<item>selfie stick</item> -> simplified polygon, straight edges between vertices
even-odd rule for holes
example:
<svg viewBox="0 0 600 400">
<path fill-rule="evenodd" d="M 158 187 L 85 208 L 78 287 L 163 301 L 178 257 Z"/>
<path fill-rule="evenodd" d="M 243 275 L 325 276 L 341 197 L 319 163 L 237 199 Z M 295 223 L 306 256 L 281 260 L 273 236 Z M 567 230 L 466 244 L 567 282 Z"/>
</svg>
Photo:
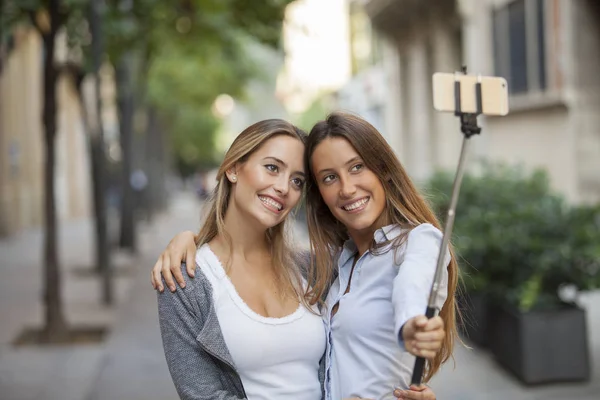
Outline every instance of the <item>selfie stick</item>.
<svg viewBox="0 0 600 400">
<path fill-rule="evenodd" d="M 438 292 L 443 269 L 446 268 L 444 261 L 453 227 L 455 216 L 455 210 L 464 173 L 464 163 L 470 136 L 481 133 L 481 129 L 477 124 L 477 116 L 482 113 L 482 102 L 481 79 L 479 77 L 475 87 L 476 108 L 476 113 L 463 113 L 461 110 L 461 86 L 460 77 L 461 73 L 457 72 L 455 75 L 454 92 L 455 100 L 455 116 L 460 117 L 461 126 L 461 130 L 464 136 L 458 165 L 452 190 L 452 194 L 449 208 L 447 214 L 447 220 L 438 257 L 436 270 L 425 315 L 429 319 L 435 316 L 439 310 L 435 309 L 435 302 Z M 415 385 L 421 385 L 424 370 L 425 360 L 423 357 L 417 357 L 414 368 L 411 383 Z M 466 76 L 467 70 L 466 65 L 462 69 L 462 74 Z"/>
</svg>

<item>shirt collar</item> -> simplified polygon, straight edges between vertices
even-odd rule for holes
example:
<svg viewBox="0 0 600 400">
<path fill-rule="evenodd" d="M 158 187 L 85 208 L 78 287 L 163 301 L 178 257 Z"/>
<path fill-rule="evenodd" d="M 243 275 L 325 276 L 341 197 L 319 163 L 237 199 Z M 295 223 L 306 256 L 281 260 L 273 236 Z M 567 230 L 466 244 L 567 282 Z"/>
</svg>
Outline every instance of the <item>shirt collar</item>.
<svg viewBox="0 0 600 400">
<path fill-rule="evenodd" d="M 395 239 L 400 236 L 403 231 L 402 227 L 397 224 L 392 224 L 383 227 L 375 231 L 374 236 L 375 241 L 378 245 L 386 241 L 391 241 Z"/>
<path fill-rule="evenodd" d="M 358 250 L 355 244 L 352 239 L 347 239 L 344 243 L 339 256 L 338 261 L 338 265 L 340 268 L 344 266 L 347 262 L 347 261 L 353 257 L 354 257 Z"/>
<path fill-rule="evenodd" d="M 400 225 L 396 224 L 391 224 L 378 229 L 374 233 L 374 237 L 375 243 L 380 244 L 386 241 L 391 241 L 397 238 L 401 234 L 403 230 Z M 352 239 L 349 239 L 344 242 L 338 261 L 338 265 L 341 269 L 347 263 L 350 258 L 354 257 L 357 251 L 357 247 Z"/>
</svg>

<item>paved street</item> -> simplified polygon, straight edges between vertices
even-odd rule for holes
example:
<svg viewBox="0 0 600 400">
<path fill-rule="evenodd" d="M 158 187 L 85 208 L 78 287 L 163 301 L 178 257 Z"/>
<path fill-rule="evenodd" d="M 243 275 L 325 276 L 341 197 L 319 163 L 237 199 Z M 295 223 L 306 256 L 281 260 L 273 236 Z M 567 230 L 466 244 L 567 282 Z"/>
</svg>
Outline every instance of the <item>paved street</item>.
<svg viewBox="0 0 600 400">
<path fill-rule="evenodd" d="M 64 293 L 68 319 L 74 325 L 112 325 L 111 333 L 103 344 L 54 347 L 50 348 L 30 347 L 14 348 L 9 344 L 22 327 L 40 324 L 42 313 L 40 302 L 41 285 L 40 258 L 42 239 L 39 232 L 31 232 L 0 242 L 0 400 L 168 400 L 177 398 L 164 361 L 157 321 L 156 298 L 149 284 L 148 275 L 155 258 L 173 234 L 183 229 L 196 229 L 199 219 L 199 206 L 193 197 L 186 195 L 176 197 L 167 213 L 156 218 L 153 224 L 142 226 L 140 256 L 134 257 L 121 254 L 114 260 L 118 270 L 116 307 L 109 309 L 99 306 L 99 281 L 80 272 L 92 264 L 92 224 L 87 221 L 61 225 L 61 256 L 65 284 Z M 456 352 L 456 369 L 450 362 L 432 382 L 439 399 L 459 400 L 482 399 L 597 399 L 600 392 L 600 375 L 597 367 L 589 384 L 559 385 L 525 388 L 496 365 L 488 354 L 475 349 L 469 350 L 459 347 Z M 596 292 L 585 295 L 582 301 L 587 305 L 590 345 L 593 366 L 600 366 L 600 294 Z"/>
</svg>

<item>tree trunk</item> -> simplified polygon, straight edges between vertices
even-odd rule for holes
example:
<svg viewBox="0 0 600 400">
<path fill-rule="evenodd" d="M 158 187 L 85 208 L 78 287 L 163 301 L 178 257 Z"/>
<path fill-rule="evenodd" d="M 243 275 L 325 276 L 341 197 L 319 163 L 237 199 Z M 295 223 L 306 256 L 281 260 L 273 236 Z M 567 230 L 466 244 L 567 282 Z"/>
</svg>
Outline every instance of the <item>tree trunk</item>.
<svg viewBox="0 0 600 400">
<path fill-rule="evenodd" d="M 152 106 L 147 107 L 147 119 L 148 123 L 147 127 L 146 144 L 146 167 L 148 178 L 147 199 L 146 203 L 148 206 L 150 216 L 152 216 L 160 210 L 161 206 L 161 197 L 164 186 L 161 180 L 161 163 L 162 159 L 161 154 L 161 133 L 158 124 L 158 118 L 156 109 Z"/>
<path fill-rule="evenodd" d="M 95 83 L 94 93 L 96 106 L 95 119 L 92 126 L 91 139 L 92 171 L 94 179 L 94 204 L 96 228 L 96 254 L 97 268 L 102 278 L 102 300 L 105 305 L 110 305 L 113 301 L 111 274 L 110 251 L 108 236 L 106 199 L 106 160 L 103 133 L 100 70 L 102 62 L 103 50 L 100 1 L 92 1 L 90 5 L 90 28 L 92 35 L 92 60 Z"/>
<path fill-rule="evenodd" d="M 134 194 L 131 182 L 133 158 L 133 115 L 134 109 L 133 84 L 131 74 L 132 63 L 131 54 L 125 54 L 117 64 L 116 69 L 120 130 L 120 141 L 122 153 L 122 164 L 120 222 L 120 247 L 129 249 L 130 251 L 135 252 L 137 247 L 136 238 L 136 224 L 135 213 Z"/>
<path fill-rule="evenodd" d="M 58 227 L 55 203 L 55 182 L 54 178 L 55 166 L 55 154 L 57 119 L 57 82 L 58 74 L 54 62 L 57 16 L 59 8 L 59 0 L 50 0 L 49 5 L 49 12 L 51 16 L 52 25 L 50 31 L 43 36 L 45 48 L 44 61 L 44 96 L 43 113 L 44 137 L 46 147 L 44 173 L 45 197 L 44 201 L 45 223 L 44 257 L 43 256 L 45 288 L 44 292 L 45 314 L 45 325 L 42 335 L 43 340 L 50 342 L 62 341 L 68 334 L 66 321 L 64 317 L 61 296 L 61 281 L 58 254 Z"/>
</svg>

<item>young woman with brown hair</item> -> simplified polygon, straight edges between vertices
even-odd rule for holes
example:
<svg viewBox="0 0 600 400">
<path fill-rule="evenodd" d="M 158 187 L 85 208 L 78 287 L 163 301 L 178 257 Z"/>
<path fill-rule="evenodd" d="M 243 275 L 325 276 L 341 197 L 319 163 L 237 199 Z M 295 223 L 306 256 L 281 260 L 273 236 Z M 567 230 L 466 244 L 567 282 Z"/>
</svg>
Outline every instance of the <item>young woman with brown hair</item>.
<svg viewBox="0 0 600 400">
<path fill-rule="evenodd" d="M 350 114 L 333 113 L 327 119 L 316 124 L 310 132 L 307 144 L 306 163 L 310 178 L 307 182 L 307 218 L 311 248 L 316 264 L 315 290 L 318 297 L 325 292 L 333 270 L 338 275 L 327 294 L 325 317 L 329 345 L 326 353 L 329 390 L 332 399 L 344 397 L 349 393 L 360 393 L 382 399 L 391 383 L 401 381 L 404 387 L 408 386 L 415 358 L 403 351 L 402 346 L 415 355 L 422 350 L 437 350 L 435 339 L 428 345 L 402 341 L 417 329 L 415 317 L 424 313 L 436 266 L 442 237 L 437 218 L 417 190 L 389 145 L 374 127 L 363 119 Z M 424 380 L 428 381 L 451 355 L 456 335 L 454 294 L 457 286 L 458 270 L 454 257 L 448 251 L 445 261 L 446 266 L 437 304 L 445 329 L 440 350 L 428 361 Z M 429 333 L 421 332 L 416 335 L 422 340 Z M 337 249 L 335 257 L 331 257 L 331 249 Z"/>
</svg>

